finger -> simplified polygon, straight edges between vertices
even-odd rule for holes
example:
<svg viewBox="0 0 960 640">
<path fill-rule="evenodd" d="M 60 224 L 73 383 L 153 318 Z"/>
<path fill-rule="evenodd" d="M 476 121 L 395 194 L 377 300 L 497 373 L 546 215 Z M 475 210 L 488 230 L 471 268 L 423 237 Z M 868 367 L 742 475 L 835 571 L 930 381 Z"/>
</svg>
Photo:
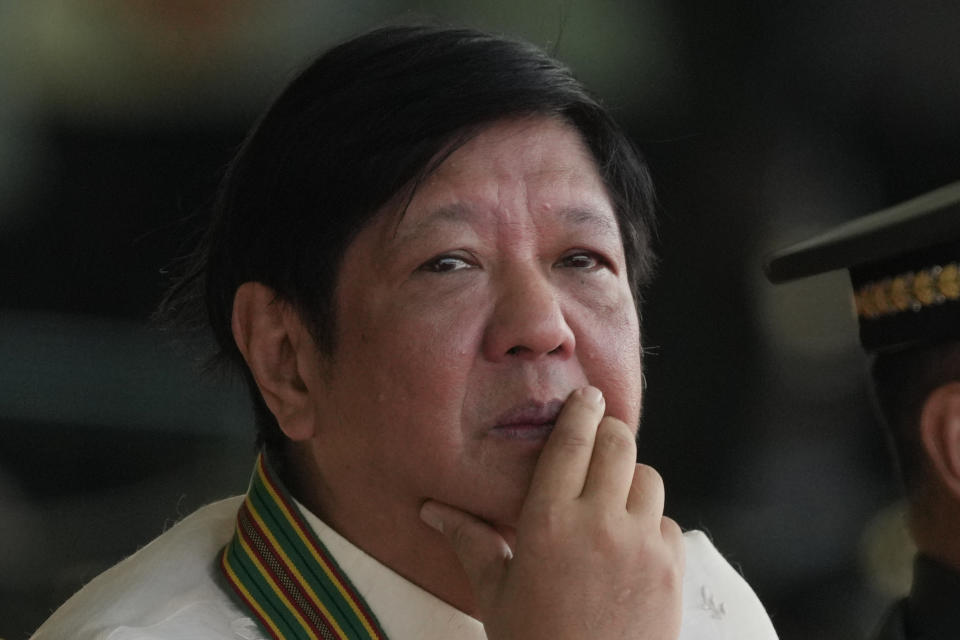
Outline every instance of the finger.
<svg viewBox="0 0 960 640">
<path fill-rule="evenodd" d="M 585 499 L 595 498 L 619 507 L 625 509 L 635 473 L 636 463 L 636 446 L 634 433 L 626 424 L 615 418 L 609 416 L 602 419 L 598 427 L 589 467 L 582 495 Z"/>
<path fill-rule="evenodd" d="M 602 417 L 605 404 L 599 389 L 587 386 L 577 390 L 570 394 L 541 453 L 531 483 L 528 500 L 563 498 L 576 498 L 582 493 L 585 479 L 590 462 L 598 423 Z"/>
<path fill-rule="evenodd" d="M 660 525 L 661 535 L 674 554 L 675 560 L 682 569 L 685 569 L 685 547 L 683 541 L 683 533 L 681 528 L 674 520 L 666 516 L 662 516 Z"/>
<path fill-rule="evenodd" d="M 665 495 L 663 481 L 660 475 L 654 468 L 644 464 L 635 464 L 634 473 L 627 500 L 627 511 L 643 516 L 660 517 L 663 513 Z"/>
<path fill-rule="evenodd" d="M 494 601 L 506 573 L 507 564 L 512 557 L 512 552 L 506 541 L 493 527 L 472 515 L 450 506 L 429 499 L 421 508 L 420 517 L 427 524 L 442 533 L 452 547 L 470 582 L 481 608 Z"/>
</svg>

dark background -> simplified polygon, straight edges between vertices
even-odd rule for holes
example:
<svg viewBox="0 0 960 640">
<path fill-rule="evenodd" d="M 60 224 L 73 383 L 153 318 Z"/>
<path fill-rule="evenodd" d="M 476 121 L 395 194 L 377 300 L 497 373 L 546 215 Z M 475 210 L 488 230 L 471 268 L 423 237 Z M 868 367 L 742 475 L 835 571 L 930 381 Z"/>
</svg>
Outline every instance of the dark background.
<svg viewBox="0 0 960 640">
<path fill-rule="evenodd" d="M 0 638 L 22 639 L 79 586 L 206 501 L 243 491 L 254 451 L 247 401 L 230 380 L 200 379 L 190 355 L 174 349 L 146 322 L 162 291 L 162 268 L 189 245 L 225 164 L 257 113 L 313 52 L 374 25 L 425 18 L 519 34 L 555 52 L 610 104 L 650 160 L 661 198 L 660 276 L 646 303 L 647 397 L 640 458 L 661 470 L 667 486 L 667 511 L 686 527 L 702 527 L 756 588 L 783 639 L 862 637 L 908 580 L 896 481 L 871 410 L 844 274 L 831 274 L 775 288 L 761 277 L 763 254 L 838 223 L 960 178 L 960 5 L 951 1 L 669 2 L 442 2 L 295 3 L 246 0 L 119 0 L 85 3 L 0 1 L 0 416 Z"/>
</svg>

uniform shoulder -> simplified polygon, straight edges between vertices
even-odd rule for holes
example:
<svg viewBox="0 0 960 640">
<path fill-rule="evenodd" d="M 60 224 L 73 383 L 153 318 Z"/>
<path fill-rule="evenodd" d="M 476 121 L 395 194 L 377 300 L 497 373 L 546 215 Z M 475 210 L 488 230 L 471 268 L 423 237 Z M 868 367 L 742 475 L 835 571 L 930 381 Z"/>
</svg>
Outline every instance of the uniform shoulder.
<svg viewBox="0 0 960 640">
<path fill-rule="evenodd" d="M 99 640 L 112 637 L 115 630 L 146 628 L 191 612 L 202 618 L 205 627 L 212 623 L 207 618 L 222 609 L 224 613 L 232 613 L 232 602 L 220 586 L 216 563 L 219 551 L 232 537 L 236 516 L 242 497 L 238 496 L 216 502 L 198 509 L 135 553 L 95 578 L 69 599 L 37 631 L 31 640 L 57 640 L 69 638 Z M 186 632 L 188 628 L 181 628 L 177 633 Z M 138 637 L 122 633 L 121 637 Z"/>
</svg>

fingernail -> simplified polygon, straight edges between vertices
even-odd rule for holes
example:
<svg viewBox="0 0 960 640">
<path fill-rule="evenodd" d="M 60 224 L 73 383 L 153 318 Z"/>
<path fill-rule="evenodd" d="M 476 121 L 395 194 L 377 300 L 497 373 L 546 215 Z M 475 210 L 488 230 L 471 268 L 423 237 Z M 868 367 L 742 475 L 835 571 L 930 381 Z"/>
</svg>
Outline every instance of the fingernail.
<svg viewBox="0 0 960 640">
<path fill-rule="evenodd" d="M 431 503 L 427 502 L 422 506 L 419 514 L 422 521 L 433 528 L 442 533 L 443 531 L 443 523 L 435 509 Z"/>
<path fill-rule="evenodd" d="M 603 400 L 603 396 L 601 391 L 595 387 L 591 386 L 586 386 L 581 389 L 581 394 L 584 399 L 594 404 L 600 404 Z"/>
</svg>

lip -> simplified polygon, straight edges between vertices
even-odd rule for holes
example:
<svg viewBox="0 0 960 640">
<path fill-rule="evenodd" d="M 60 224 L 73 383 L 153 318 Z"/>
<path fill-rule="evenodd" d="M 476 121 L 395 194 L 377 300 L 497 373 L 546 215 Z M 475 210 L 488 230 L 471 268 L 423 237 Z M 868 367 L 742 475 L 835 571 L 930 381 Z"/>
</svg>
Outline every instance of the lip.
<svg viewBox="0 0 960 640">
<path fill-rule="evenodd" d="M 525 440 L 538 440 L 545 439 L 551 432 L 558 416 L 564 404 L 562 400 L 555 399 L 545 402 L 529 400 L 515 406 L 505 412 L 496 420 L 492 429 L 492 433 L 498 436 L 510 439 Z"/>
</svg>

